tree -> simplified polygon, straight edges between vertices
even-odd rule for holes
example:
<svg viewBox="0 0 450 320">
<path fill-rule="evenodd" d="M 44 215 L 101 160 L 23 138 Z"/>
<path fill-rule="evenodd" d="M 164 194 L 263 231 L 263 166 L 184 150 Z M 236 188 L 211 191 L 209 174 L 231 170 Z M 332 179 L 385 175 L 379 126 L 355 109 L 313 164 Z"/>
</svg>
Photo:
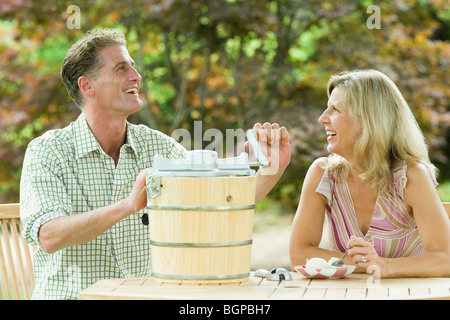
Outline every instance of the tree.
<svg viewBox="0 0 450 320">
<path fill-rule="evenodd" d="M 290 208 L 295 207 L 305 172 L 314 158 L 326 154 L 325 137 L 317 119 L 326 104 L 326 83 L 331 74 L 344 70 L 359 68 L 374 68 L 385 72 L 396 82 L 418 119 L 429 141 L 433 160 L 443 167 L 448 164 L 449 158 L 446 135 L 449 131 L 448 103 L 449 91 L 448 79 L 449 49 L 448 29 L 450 17 L 443 0 L 408 0 L 379 3 L 370 1 L 256 0 L 190 0 L 134 0 L 128 1 L 80 0 L 81 29 L 68 29 L 66 23 L 70 16 L 64 3 L 52 0 L 42 3 L 25 0 L 20 1 L 6 0 L 0 4 L 0 29 L 2 41 L 0 45 L 0 189 L 2 201 L 18 199 L 18 185 L 21 164 L 26 146 L 31 139 L 49 129 L 64 127 L 81 112 L 69 99 L 59 76 L 59 69 L 66 51 L 87 30 L 98 27 L 120 28 L 126 35 L 129 49 L 142 76 L 141 94 L 145 102 L 143 110 L 130 117 L 130 121 L 146 124 L 169 134 L 178 128 L 186 128 L 192 132 L 194 121 L 202 121 L 203 128 L 234 129 L 248 129 L 257 121 L 279 122 L 290 130 L 293 155 L 291 165 L 271 196 L 280 199 Z M 380 13 L 380 29 L 369 29 L 367 8 L 376 4 Z"/>
</svg>

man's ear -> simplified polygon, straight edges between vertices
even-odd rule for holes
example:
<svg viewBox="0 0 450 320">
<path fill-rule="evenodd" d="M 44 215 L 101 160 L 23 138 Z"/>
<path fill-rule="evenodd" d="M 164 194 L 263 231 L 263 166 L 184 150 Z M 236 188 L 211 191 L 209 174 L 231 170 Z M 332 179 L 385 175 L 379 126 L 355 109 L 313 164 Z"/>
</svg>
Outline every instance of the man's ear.
<svg viewBox="0 0 450 320">
<path fill-rule="evenodd" d="M 89 77 L 85 76 L 80 76 L 78 79 L 78 85 L 82 94 L 88 96 L 92 96 L 95 94 L 95 90 L 92 85 L 91 80 Z"/>
</svg>

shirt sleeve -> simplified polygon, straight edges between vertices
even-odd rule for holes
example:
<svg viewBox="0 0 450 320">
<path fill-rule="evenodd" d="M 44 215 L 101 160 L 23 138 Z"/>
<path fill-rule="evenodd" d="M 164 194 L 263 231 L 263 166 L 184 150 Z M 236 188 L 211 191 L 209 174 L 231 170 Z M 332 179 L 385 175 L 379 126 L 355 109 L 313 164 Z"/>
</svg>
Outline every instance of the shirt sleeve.
<svg viewBox="0 0 450 320">
<path fill-rule="evenodd" d="M 39 138 L 31 142 L 27 149 L 24 160 L 20 185 L 20 196 L 21 220 L 24 229 L 23 234 L 24 238 L 32 245 L 40 245 L 38 236 L 40 227 L 45 223 L 54 218 L 70 214 L 72 210 L 71 202 L 61 176 L 61 165 L 63 157 L 57 155 L 57 148 L 49 144 L 41 143 Z"/>
</svg>

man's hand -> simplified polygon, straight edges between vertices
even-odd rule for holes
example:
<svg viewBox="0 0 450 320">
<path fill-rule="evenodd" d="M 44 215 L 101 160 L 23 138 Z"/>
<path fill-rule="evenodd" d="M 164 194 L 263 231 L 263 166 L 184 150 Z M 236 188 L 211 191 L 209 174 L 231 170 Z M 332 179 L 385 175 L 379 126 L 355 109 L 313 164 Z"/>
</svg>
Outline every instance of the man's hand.
<svg viewBox="0 0 450 320">
<path fill-rule="evenodd" d="M 289 135 L 287 129 L 284 127 L 280 127 L 277 123 L 271 124 L 267 122 L 262 125 L 259 122 L 254 125 L 253 129 L 256 134 L 263 153 L 269 162 L 269 166 L 265 168 L 258 170 L 256 182 L 256 186 L 255 203 L 257 203 L 267 195 L 277 182 L 290 162 L 291 152 L 289 141 Z M 249 147 L 249 142 L 247 142 L 245 147 Z"/>
<path fill-rule="evenodd" d="M 259 123 L 254 124 L 253 130 L 256 134 L 263 153 L 269 161 L 269 167 L 262 170 L 261 174 L 266 175 L 274 175 L 286 168 L 290 162 L 291 152 L 289 141 L 289 134 L 287 130 L 284 126 L 280 127 L 278 123 L 271 124 L 267 122 L 262 125 Z M 246 148 L 249 144 L 247 141 Z"/>
<path fill-rule="evenodd" d="M 147 173 L 149 169 L 145 169 L 140 172 L 137 178 L 132 190 L 129 196 L 126 200 L 126 204 L 127 210 L 130 214 L 140 210 L 146 207 L 147 203 L 147 194 L 144 189 L 146 185 L 146 179 Z"/>
</svg>

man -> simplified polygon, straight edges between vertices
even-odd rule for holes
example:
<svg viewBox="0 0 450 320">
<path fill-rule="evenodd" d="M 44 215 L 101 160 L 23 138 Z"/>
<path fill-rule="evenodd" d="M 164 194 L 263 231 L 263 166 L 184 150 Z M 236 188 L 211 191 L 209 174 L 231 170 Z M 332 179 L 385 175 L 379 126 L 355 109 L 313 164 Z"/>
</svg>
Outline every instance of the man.
<svg viewBox="0 0 450 320">
<path fill-rule="evenodd" d="M 146 204 L 145 192 L 138 196 L 145 185 L 146 170 L 152 166 L 152 157 L 157 153 L 169 158 L 184 158 L 186 150 L 174 140 L 166 135 L 142 125 L 134 125 L 127 122 L 127 117 L 142 108 L 143 104 L 139 97 L 139 91 L 141 78 L 127 50 L 125 37 L 119 31 L 106 29 L 89 32 L 68 51 L 62 66 L 61 75 L 69 94 L 83 112 L 77 120 L 64 129 L 50 131 L 35 139 L 29 144 L 24 160 L 21 184 L 21 215 L 26 241 L 38 247 L 34 256 L 35 282 L 34 299 L 77 299 L 79 292 L 100 279 L 108 278 L 148 276 L 150 272 L 150 248 L 148 227 L 142 224 L 140 219 Z M 286 128 L 267 124 L 254 126 L 264 144 L 268 157 L 271 148 L 279 150 L 272 158 L 273 166 L 258 172 L 256 201 L 261 200 L 278 180 L 290 160 L 290 151 Z"/>
</svg>

